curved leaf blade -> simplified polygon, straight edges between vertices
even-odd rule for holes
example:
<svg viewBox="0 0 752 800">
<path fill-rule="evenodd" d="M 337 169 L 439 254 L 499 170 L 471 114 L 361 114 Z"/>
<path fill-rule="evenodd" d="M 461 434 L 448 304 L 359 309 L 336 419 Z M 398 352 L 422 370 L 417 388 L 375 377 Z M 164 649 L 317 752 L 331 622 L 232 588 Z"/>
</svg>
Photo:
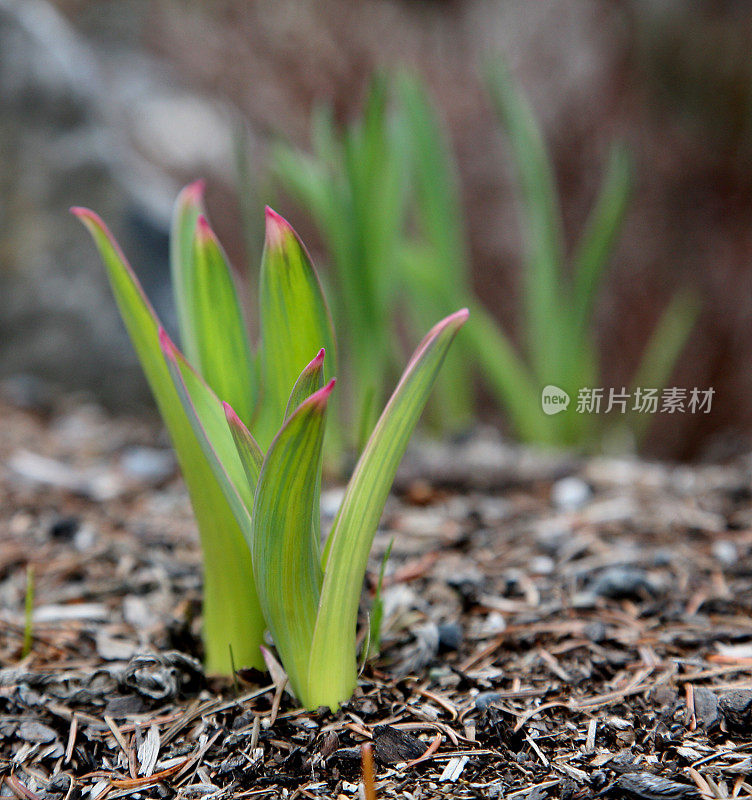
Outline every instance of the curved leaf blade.
<svg viewBox="0 0 752 800">
<path fill-rule="evenodd" d="M 249 549 L 232 512 L 188 421 L 160 348 L 158 319 L 125 257 L 102 220 L 88 209 L 76 208 L 71 210 L 90 232 L 104 263 L 117 304 L 163 419 L 168 429 L 189 493 L 198 524 L 204 558 L 204 632 L 207 671 L 231 674 L 230 644 L 236 663 L 263 668 L 263 660 L 258 649 L 262 640 L 264 625 L 253 583 Z"/>
<path fill-rule="evenodd" d="M 195 364 L 199 364 L 199 351 L 195 325 L 193 319 L 193 303 L 192 299 L 194 266 L 193 261 L 193 239 L 198 216 L 205 213 L 203 198 L 205 184 L 203 180 L 198 180 L 185 187 L 178 196 L 173 211 L 170 240 L 170 265 L 173 294 L 175 302 L 182 347 L 188 359 Z"/>
<path fill-rule="evenodd" d="M 226 419 L 233 437 L 238 453 L 246 473 L 249 485 L 255 490 L 263 460 L 263 453 L 248 429 L 229 404 L 224 401 L 223 405 Z"/>
<path fill-rule="evenodd" d="M 315 357 L 303 370 L 294 385 L 287 404 L 284 417 L 285 422 L 300 404 L 318 389 L 322 388 L 323 380 L 323 367 L 326 349 L 322 348 Z"/>
<path fill-rule="evenodd" d="M 234 407 L 241 418 L 249 425 L 253 414 L 256 398 L 255 374 L 247 330 L 232 272 L 224 251 L 204 216 L 199 214 L 193 240 L 193 269 L 189 300 L 191 306 L 192 333 L 197 342 L 198 359 L 195 366 L 215 393 Z"/>
<path fill-rule="evenodd" d="M 248 471 L 238 452 L 233 434 L 228 423 L 224 405 L 211 389 L 170 340 L 164 330 L 160 329 L 159 335 L 160 345 L 172 380 L 179 399 L 199 445 L 234 514 L 250 546 L 250 516 L 259 471 Z M 256 443 L 255 449 L 260 457 L 261 451 Z"/>
<path fill-rule="evenodd" d="M 627 209 L 632 187 L 630 156 L 624 146 L 615 145 L 612 149 L 597 200 L 589 215 L 585 229 L 573 258 L 573 324 L 576 331 L 582 335 L 591 319 L 595 297 Z"/>
<path fill-rule="evenodd" d="M 695 290 L 684 288 L 676 292 L 664 310 L 651 334 L 642 356 L 639 366 L 632 380 L 631 391 L 639 387 L 652 387 L 661 390 L 665 388 L 685 345 L 691 334 L 700 312 L 701 304 L 700 296 Z M 639 445 L 643 442 L 650 425 L 652 415 L 632 412 L 630 422 Z"/>
<path fill-rule="evenodd" d="M 331 319 L 319 281 L 307 252 L 290 225 L 275 212 L 266 208 L 266 239 L 260 275 L 261 339 L 261 363 L 263 386 L 263 401 L 254 432 L 262 448 L 266 446 L 282 424 L 290 393 L 298 377 L 310 359 L 310 354 L 323 347 L 330 353 L 334 354 L 334 336 Z M 325 372 L 325 380 L 330 376 L 330 367 Z"/>
<path fill-rule="evenodd" d="M 428 333 L 411 358 L 395 390 L 387 404 L 356 466 L 324 551 L 324 578 L 312 646 L 308 678 L 310 694 L 309 707 L 323 705 L 335 708 L 352 694 L 356 680 L 356 652 L 355 641 L 358 605 L 370 547 L 398 466 L 451 342 L 468 317 L 468 311 L 463 309 L 441 321 Z"/>
<path fill-rule="evenodd" d="M 314 515 L 319 514 L 317 489 L 321 468 L 326 403 L 334 384 L 333 380 L 300 405 L 283 426 L 269 448 L 261 470 L 253 510 L 252 560 L 262 609 L 296 696 L 306 704 L 308 696 L 307 680 L 310 645 L 314 629 L 322 579 L 319 545 L 312 536 Z"/>
<path fill-rule="evenodd" d="M 522 197 L 522 207 L 528 265 L 525 271 L 525 300 L 528 334 L 527 346 L 536 379 L 542 384 L 557 380 L 560 365 L 558 333 L 563 330 L 560 309 L 568 289 L 562 276 L 563 248 L 562 223 L 553 170 L 541 130 L 529 102 L 513 83 L 505 65 L 500 63 L 487 71 L 487 80 L 493 101 L 509 138 Z"/>
</svg>

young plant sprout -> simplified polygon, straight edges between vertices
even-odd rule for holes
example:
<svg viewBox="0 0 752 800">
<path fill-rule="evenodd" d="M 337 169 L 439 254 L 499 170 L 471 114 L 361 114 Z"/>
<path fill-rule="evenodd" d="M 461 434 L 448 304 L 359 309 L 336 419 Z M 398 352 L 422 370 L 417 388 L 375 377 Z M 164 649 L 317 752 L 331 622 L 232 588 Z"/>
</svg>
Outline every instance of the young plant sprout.
<svg viewBox="0 0 752 800">
<path fill-rule="evenodd" d="M 265 245 L 260 273 L 260 343 L 254 353 L 250 347 L 230 268 L 203 210 L 201 184 L 186 187 L 177 201 L 172 241 L 172 271 L 184 355 L 167 336 L 117 244 L 102 221 L 90 210 L 72 209 L 91 232 L 107 270 L 120 310 L 173 442 L 197 518 L 204 556 L 204 634 L 207 670 L 230 673 L 232 663 L 263 667 L 260 649 L 264 627 L 268 627 L 298 700 L 309 709 L 324 705 L 334 709 L 350 697 L 356 683 L 356 628 L 358 607 L 369 551 L 394 475 L 453 338 L 468 316 L 467 310 L 458 311 L 438 323 L 418 346 L 364 447 L 325 545 L 321 541 L 319 505 L 326 412 L 336 381 L 331 377 L 334 338 L 328 309 L 311 261 L 294 231 L 284 219 L 267 208 Z"/>
</svg>

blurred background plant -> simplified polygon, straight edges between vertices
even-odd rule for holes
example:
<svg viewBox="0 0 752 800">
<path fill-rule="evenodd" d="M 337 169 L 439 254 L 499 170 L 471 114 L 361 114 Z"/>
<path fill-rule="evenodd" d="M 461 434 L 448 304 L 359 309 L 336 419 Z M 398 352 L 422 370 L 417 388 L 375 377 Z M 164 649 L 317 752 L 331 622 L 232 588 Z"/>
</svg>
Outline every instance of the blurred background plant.
<svg viewBox="0 0 752 800">
<path fill-rule="evenodd" d="M 537 397 L 545 385 L 552 384 L 566 392 L 571 400 L 566 410 L 546 418 L 541 414 L 529 420 L 530 428 L 517 427 L 519 435 L 537 443 L 592 447 L 600 436 L 613 442 L 618 438 L 606 429 L 597 413 L 583 413 L 577 402 L 579 390 L 603 387 L 593 323 L 596 302 L 627 208 L 631 187 L 631 159 L 621 144 L 613 145 L 598 195 L 568 265 L 566 261 L 561 208 L 550 158 L 533 110 L 511 80 L 505 65 L 499 64 L 489 70 L 488 83 L 515 162 L 519 208 L 524 230 L 525 265 L 523 275 L 523 324 L 529 383 L 537 387 Z M 692 290 L 682 289 L 671 300 L 655 326 L 632 379 L 623 387 L 633 393 L 638 387 L 664 390 L 677 361 L 700 311 L 698 299 Z M 639 440 L 644 437 L 650 418 L 644 414 L 629 413 L 611 423 L 623 445 L 625 432 Z M 506 394 L 517 394 L 512 376 Z"/>
<path fill-rule="evenodd" d="M 363 115 L 337 131 L 331 107 L 315 108 L 311 155 L 279 142 L 272 165 L 285 190 L 312 216 L 325 243 L 333 266 L 330 287 L 342 328 L 350 332 L 348 363 L 357 376 L 358 393 L 350 398 L 350 415 L 361 432 L 370 431 L 373 402 L 383 397 L 401 356 L 398 337 L 403 319 L 418 330 L 458 302 L 474 309 L 472 316 L 436 390 L 430 409 L 435 431 L 443 434 L 461 431 L 474 417 L 473 377 L 485 383 L 516 436 L 530 443 L 591 448 L 605 440 L 629 446 L 626 437 L 643 438 L 650 418 L 643 414 L 627 414 L 605 431 L 598 414 L 581 412 L 576 401 L 579 389 L 602 385 L 593 325 L 597 295 L 625 215 L 631 188 L 630 156 L 621 145 L 613 145 L 598 196 L 568 265 L 565 260 L 560 203 L 550 158 L 535 113 L 500 62 L 489 69 L 487 82 L 515 162 L 517 199 L 525 242 L 521 308 L 517 310 L 525 338 L 522 354 L 472 291 L 468 248 L 454 160 L 438 114 L 418 77 L 404 72 L 396 82 L 381 74 L 372 83 Z M 629 386 L 664 389 L 698 314 L 698 301 L 690 290 L 675 294 L 657 324 Z M 567 393 L 574 402 L 555 416 L 542 413 L 541 390 L 551 383 Z"/>
<path fill-rule="evenodd" d="M 398 358 L 395 352 L 395 312 L 400 288 L 397 281 L 399 252 L 403 240 L 405 205 L 405 160 L 387 115 L 387 81 L 380 77 L 373 81 L 362 118 L 351 123 L 341 134 L 335 130 L 331 109 L 321 106 L 314 110 L 312 132 L 313 154 L 309 156 L 280 144 L 276 150 L 274 164 L 286 187 L 313 217 L 328 249 L 331 267 L 327 288 L 338 324 L 346 332 L 347 352 L 342 357 L 357 392 L 346 399 L 350 419 L 359 433 L 356 441 L 362 441 L 372 427 L 389 378 L 393 376 Z"/>
<path fill-rule="evenodd" d="M 465 287 L 486 311 L 458 339 L 454 375 L 466 375 L 479 338 L 497 343 L 480 352 L 503 352 L 527 389 L 499 395 L 499 383 L 458 382 L 438 394 L 429 418 L 440 430 L 449 420 L 466 427 L 468 398 L 485 418 L 526 439 L 563 437 L 564 414 L 552 418 L 548 434 L 524 433 L 518 419 L 534 412 L 542 420 L 529 327 L 529 213 L 511 134 L 499 125 L 499 110 L 479 65 L 503 55 L 514 86 L 528 101 L 544 142 L 559 223 L 559 283 L 576 293 L 576 260 L 608 176 L 620 174 L 611 144 L 622 141 L 632 161 L 629 201 L 587 320 L 592 362 L 604 387 L 630 388 L 657 351 L 669 365 L 670 346 L 654 344 L 670 308 L 692 305 L 680 288 L 695 286 L 703 308 L 667 382 L 678 387 L 715 388 L 711 414 L 645 415 L 651 429 L 637 432 L 645 453 L 680 458 L 715 457 L 749 447 L 752 430 L 752 367 L 749 363 L 749 265 L 752 255 L 751 84 L 747 47 L 752 25 L 743 3 L 592 3 L 585 0 L 544 0 L 538 3 L 425 3 L 325 0 L 311 14 L 293 0 L 261 5 L 224 0 L 209 7 L 168 0 L 153 4 L 83 0 L 0 0 L 0 93 L 2 97 L 0 195 L 0 376 L 25 403 L 54 402 L 51 384 L 69 389 L 86 385 L 107 405 L 132 408 L 146 395 L 97 266 L 64 211 L 78 201 L 103 210 L 136 263 L 143 264 L 141 279 L 173 334 L 177 326 L 169 295 L 166 241 L 171 203 L 179 185 L 201 175 L 211 181 L 208 208 L 234 265 L 257 264 L 258 237 L 236 235 L 238 213 L 251 220 L 253 207 L 272 200 L 267 170 L 281 137 L 297 151 L 319 155 L 311 121 L 314 107 L 327 107 L 334 144 L 340 148 L 360 119 L 359 147 L 369 139 L 365 127 L 373 74 L 392 75 L 386 92 L 387 142 L 402 160 L 403 174 L 392 176 L 403 189 L 403 243 L 384 275 L 399 275 L 384 291 L 401 323 L 390 331 L 386 369 L 428 310 L 410 303 L 411 283 L 431 284 L 420 263 L 440 263 L 455 248 L 453 285 Z M 315 261 L 336 276 L 336 259 L 325 232 L 290 189 L 277 203 L 310 243 Z M 576 424 L 595 427 L 583 438 L 604 437 L 593 419 L 572 421 L 568 440 L 579 438 Z M 431 192 L 445 178 L 430 163 L 448 165 L 451 192 Z M 444 161 L 427 147 L 437 119 Z M 245 189 L 238 198 L 239 160 Z M 495 373 L 485 362 L 478 371 L 488 377 Z M 427 119 L 418 100 L 429 97 Z M 90 341 L 86 354 L 73 343 Z M 376 386 L 389 377 L 369 376 Z M 356 414 L 368 418 L 366 402 Z"/>
</svg>

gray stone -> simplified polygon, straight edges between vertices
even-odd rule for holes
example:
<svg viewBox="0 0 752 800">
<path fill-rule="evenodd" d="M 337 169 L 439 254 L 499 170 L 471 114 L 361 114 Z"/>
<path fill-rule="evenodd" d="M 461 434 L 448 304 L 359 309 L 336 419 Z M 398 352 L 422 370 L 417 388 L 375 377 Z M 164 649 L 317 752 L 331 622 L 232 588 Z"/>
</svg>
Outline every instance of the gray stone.
<svg viewBox="0 0 752 800">
<path fill-rule="evenodd" d="M 128 475 L 142 481 L 150 483 L 159 483 L 174 474 L 176 464 L 175 458 L 171 450 L 160 449 L 149 447 L 132 447 L 125 451 L 121 458 L 121 466 Z"/>
<path fill-rule="evenodd" d="M 714 730 L 720 723 L 720 717 L 719 700 L 716 694 L 706 687 L 694 687 L 694 705 L 695 713 L 698 725 L 708 731 Z"/>
<path fill-rule="evenodd" d="M 590 593 L 595 596 L 616 599 L 645 599 L 645 597 L 655 597 L 659 592 L 659 588 L 645 571 L 637 567 L 626 565 L 615 565 L 604 570 L 593 580 L 589 588 Z"/>
<path fill-rule="evenodd" d="M 573 511 L 578 510 L 586 504 L 592 495 L 592 491 L 589 485 L 579 477 L 573 476 L 568 476 L 556 482 L 552 487 L 551 498 L 555 507 L 563 511 Z"/>
<path fill-rule="evenodd" d="M 23 375 L 69 390 L 88 390 L 110 407 L 138 407 L 150 402 L 144 378 L 121 322 L 102 265 L 87 232 L 67 211 L 71 205 L 89 206 L 103 218 L 118 239 L 167 329 L 176 333 L 169 283 L 168 238 L 170 214 L 179 183 L 170 176 L 169 168 L 181 168 L 192 178 L 198 169 L 228 164 L 231 122 L 222 107 L 189 94 L 171 82 L 165 70 L 146 58 L 129 57 L 124 48 L 95 51 L 46 0 L 0 0 L 0 323 L 0 379 Z M 182 139 L 175 131 L 190 130 Z"/>
</svg>

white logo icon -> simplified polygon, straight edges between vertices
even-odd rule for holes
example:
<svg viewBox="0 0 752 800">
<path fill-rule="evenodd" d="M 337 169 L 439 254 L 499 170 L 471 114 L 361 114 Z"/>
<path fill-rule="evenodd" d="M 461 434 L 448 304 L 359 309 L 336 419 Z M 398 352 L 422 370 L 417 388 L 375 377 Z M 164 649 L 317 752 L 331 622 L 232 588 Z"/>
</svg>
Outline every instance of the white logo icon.
<svg viewBox="0 0 752 800">
<path fill-rule="evenodd" d="M 550 415 L 554 415 L 562 411 L 566 410 L 570 402 L 570 397 L 565 391 L 554 385 L 548 385 L 543 388 L 541 398 L 542 409 L 545 414 Z"/>
</svg>

